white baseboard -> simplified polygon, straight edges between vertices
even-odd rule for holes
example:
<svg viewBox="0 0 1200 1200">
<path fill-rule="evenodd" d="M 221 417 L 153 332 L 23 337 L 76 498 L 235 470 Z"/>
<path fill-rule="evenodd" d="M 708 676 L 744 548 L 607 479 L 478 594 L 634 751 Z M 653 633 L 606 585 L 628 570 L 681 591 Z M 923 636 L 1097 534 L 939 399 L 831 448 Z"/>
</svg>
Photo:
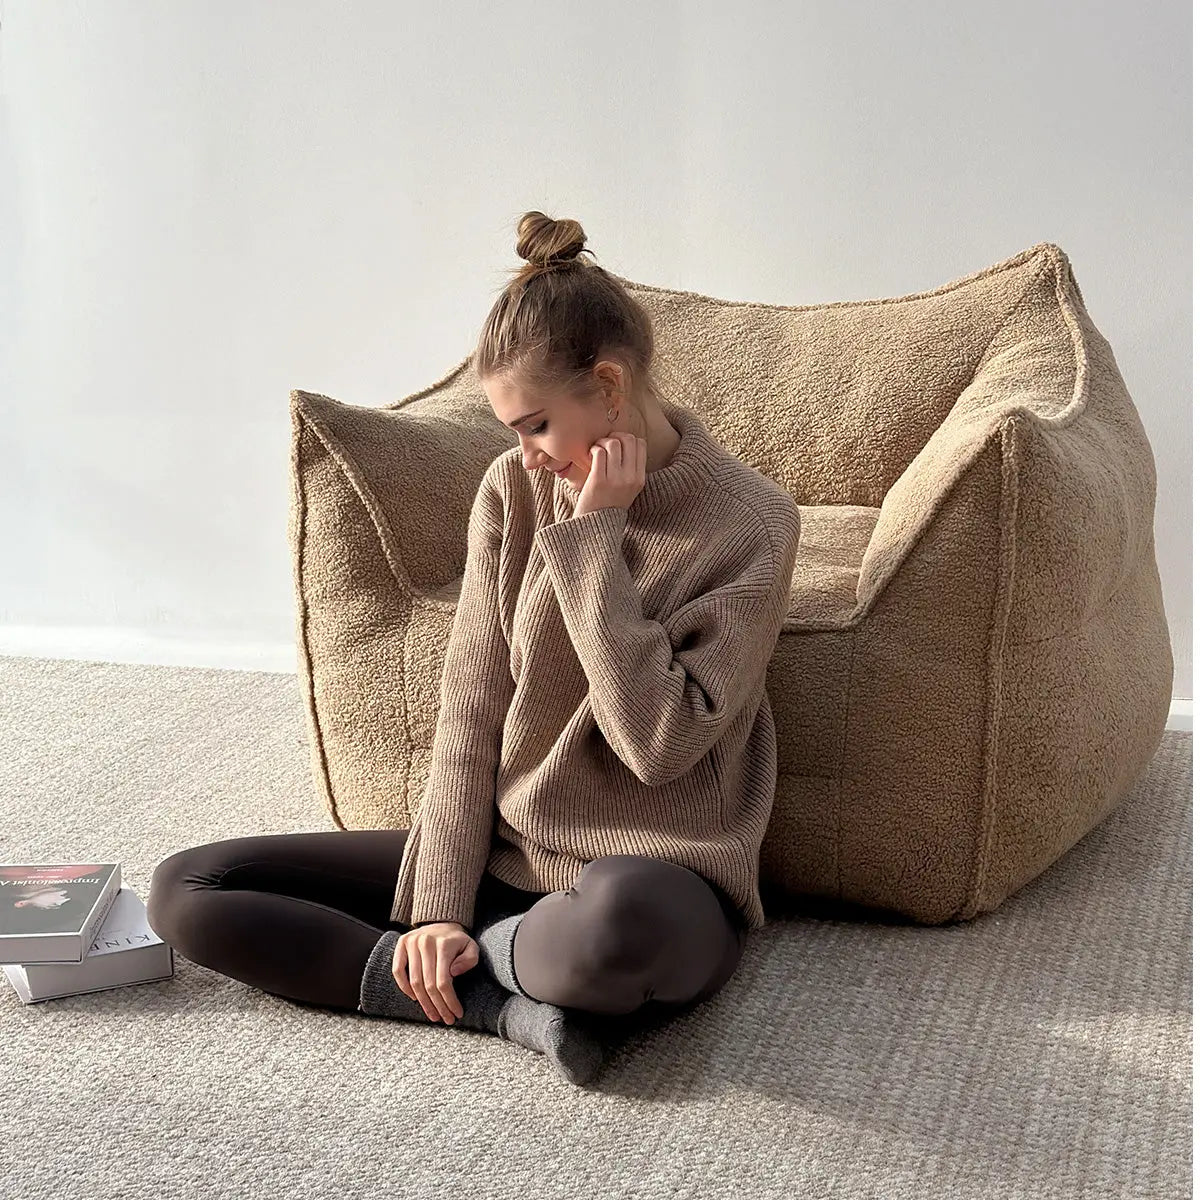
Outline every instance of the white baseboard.
<svg viewBox="0 0 1200 1200">
<path fill-rule="evenodd" d="M 168 634 L 97 627 L 31 626 L 0 626 L 0 656 L 58 659 L 172 666 L 189 666 L 248 671 L 295 674 L 297 670 L 297 651 L 293 644 L 240 642 L 225 642 L 200 635 Z"/>
<path fill-rule="evenodd" d="M 297 669 L 297 651 L 293 644 L 237 642 L 231 643 L 196 637 L 85 627 L 0 626 L 0 656 L 202 667 L 221 669 L 294 674 Z M 1172 698 L 1166 726 L 1168 730 L 1192 731 L 1193 698 Z"/>
</svg>

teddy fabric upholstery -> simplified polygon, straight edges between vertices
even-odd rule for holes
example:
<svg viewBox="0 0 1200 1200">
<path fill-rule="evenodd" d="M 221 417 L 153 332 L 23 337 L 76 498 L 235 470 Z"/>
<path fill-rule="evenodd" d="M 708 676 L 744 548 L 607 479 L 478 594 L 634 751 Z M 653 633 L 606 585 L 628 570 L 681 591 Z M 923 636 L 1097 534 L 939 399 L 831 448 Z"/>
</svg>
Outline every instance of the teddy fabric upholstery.
<svg viewBox="0 0 1200 1200">
<path fill-rule="evenodd" d="M 1156 472 L 1150 445 L 1109 343 L 1093 324 L 1066 253 L 1047 242 L 930 290 L 877 299 L 790 305 L 728 300 L 621 279 L 652 315 L 658 352 L 676 382 L 672 397 L 729 454 L 789 497 L 800 531 L 780 628 L 764 674 L 776 745 L 774 796 L 757 861 L 765 913 L 777 899 L 815 897 L 886 909 L 930 925 L 985 913 L 1050 866 L 1126 797 L 1157 747 L 1168 715 L 1174 670 L 1154 546 Z M 705 737 L 739 700 L 757 716 L 749 695 L 701 696 L 708 682 L 666 662 L 717 627 L 704 621 L 685 637 L 670 621 L 704 616 L 701 595 L 647 573 L 644 557 L 669 548 L 639 541 L 639 512 L 569 518 L 565 480 L 522 478 L 512 434 L 496 420 L 467 356 L 435 384 L 379 409 L 294 390 L 290 538 L 294 564 L 299 675 L 317 795 L 337 828 L 419 826 L 425 796 L 436 798 L 435 746 L 444 670 L 460 603 L 478 596 L 467 576 L 469 526 L 481 542 L 522 532 L 503 552 L 534 566 L 524 595 L 507 569 L 495 616 L 509 645 L 489 662 L 502 689 L 476 701 L 501 721 L 495 776 L 473 784 L 505 789 L 507 814 L 493 804 L 495 842 L 470 841 L 443 892 L 418 851 L 398 879 L 396 912 L 459 913 L 475 872 L 489 866 L 513 881 L 562 886 L 570 856 L 615 844 L 619 829 L 660 858 L 676 853 L 657 831 L 631 821 L 622 799 L 710 769 L 764 774 L 770 763 L 748 752 L 733 765 Z M 611 596 L 643 599 L 642 617 L 665 631 L 644 643 L 655 670 L 636 720 L 611 703 L 612 672 L 637 660 L 639 624 L 617 622 L 627 639 L 607 658 L 583 592 L 568 600 L 555 646 L 523 640 L 515 616 L 552 599 L 578 568 Z M 566 742 L 623 781 L 624 789 L 560 798 L 594 810 L 583 826 L 605 834 L 555 836 L 541 821 L 552 800 L 535 789 L 548 758 Z M 506 742 L 504 674 L 548 686 L 541 732 Z M 747 918 L 759 917 L 749 886 L 752 819 L 743 814 L 740 866 L 725 873 Z M 568 663 L 560 695 L 550 675 L 522 658 Z M 735 828 L 720 807 L 711 808 L 704 838 Z M 784 503 L 768 527 L 778 547 L 791 510 Z M 738 553 L 725 542 L 716 559 L 732 565 Z M 719 591 L 729 580 L 715 574 L 697 581 Z M 687 813 L 675 837 L 691 841 Z M 756 790 L 743 779 L 729 797 Z"/>
</svg>

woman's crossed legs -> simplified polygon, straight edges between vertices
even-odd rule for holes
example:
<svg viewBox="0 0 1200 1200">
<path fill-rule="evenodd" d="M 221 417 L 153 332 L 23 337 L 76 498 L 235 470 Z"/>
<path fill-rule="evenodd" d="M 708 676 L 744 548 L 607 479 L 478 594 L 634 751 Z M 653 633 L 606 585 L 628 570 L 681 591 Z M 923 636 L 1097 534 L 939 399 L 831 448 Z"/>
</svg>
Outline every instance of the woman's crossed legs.
<svg viewBox="0 0 1200 1200">
<path fill-rule="evenodd" d="M 184 849 L 164 859 L 154 870 L 147 907 L 149 923 L 156 934 L 190 960 L 268 992 L 305 1003 L 357 1010 L 361 977 L 369 955 L 384 931 L 410 928 L 389 918 L 407 830 L 359 830 L 245 836 Z M 513 966 L 521 986 L 537 1000 L 594 1013 L 627 1014 L 647 1008 L 680 1008 L 713 995 L 733 975 L 745 944 L 745 925 L 730 900 L 698 874 L 679 865 L 637 855 L 611 855 L 586 863 L 569 890 L 547 893 L 522 891 L 485 873 L 479 887 L 472 935 L 502 916 L 524 911 L 513 949 Z"/>
</svg>

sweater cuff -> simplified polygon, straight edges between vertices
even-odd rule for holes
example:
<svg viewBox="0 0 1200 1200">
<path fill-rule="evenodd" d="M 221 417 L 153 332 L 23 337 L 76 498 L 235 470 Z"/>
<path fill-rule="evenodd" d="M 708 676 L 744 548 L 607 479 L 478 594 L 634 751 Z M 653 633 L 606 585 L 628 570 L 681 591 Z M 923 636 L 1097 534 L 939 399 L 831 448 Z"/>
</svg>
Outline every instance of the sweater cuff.
<svg viewBox="0 0 1200 1200">
<path fill-rule="evenodd" d="M 575 516 L 543 526 L 535 534 L 535 541 L 539 541 L 542 550 L 570 560 L 582 551 L 591 561 L 621 544 L 628 512 L 625 507 L 614 506 L 589 511 L 580 516 Z"/>
</svg>

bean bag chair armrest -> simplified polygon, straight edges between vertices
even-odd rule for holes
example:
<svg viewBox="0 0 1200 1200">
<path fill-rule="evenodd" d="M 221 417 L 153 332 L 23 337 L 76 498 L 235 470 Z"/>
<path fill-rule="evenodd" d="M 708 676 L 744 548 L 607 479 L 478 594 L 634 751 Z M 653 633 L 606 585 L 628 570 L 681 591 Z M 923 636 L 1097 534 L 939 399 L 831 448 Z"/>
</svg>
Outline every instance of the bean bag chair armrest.
<svg viewBox="0 0 1200 1200">
<path fill-rule="evenodd" d="M 294 480 L 305 479 L 309 488 L 319 486 L 313 476 L 321 470 L 344 476 L 326 491 L 330 497 L 346 493 L 345 480 L 369 514 L 399 590 L 406 595 L 440 593 L 461 574 L 465 565 L 468 517 L 480 482 L 490 463 L 513 443 L 486 403 L 448 403 L 443 400 L 418 400 L 387 408 L 371 408 L 345 404 L 327 396 L 295 389 L 291 394 L 293 432 Z M 293 502 L 293 527 L 301 519 L 302 505 Z M 292 544 L 299 545 L 293 529 Z"/>
<path fill-rule="evenodd" d="M 984 354 L 972 380 L 935 433 L 889 489 L 863 559 L 856 595 L 860 614 L 873 608 L 906 562 L 915 559 L 910 583 L 947 603 L 972 605 L 960 565 L 990 557 L 1008 594 L 1008 636 L 1021 643 L 1062 635 L 1084 626 L 1138 569 L 1152 542 L 1157 476 L 1151 446 L 1106 342 L 1090 324 L 1065 256 L 1051 256 Z M 1084 355 L 1084 321 L 1092 353 Z M 990 544 L 980 545 L 980 531 L 986 529 Z"/>
</svg>

